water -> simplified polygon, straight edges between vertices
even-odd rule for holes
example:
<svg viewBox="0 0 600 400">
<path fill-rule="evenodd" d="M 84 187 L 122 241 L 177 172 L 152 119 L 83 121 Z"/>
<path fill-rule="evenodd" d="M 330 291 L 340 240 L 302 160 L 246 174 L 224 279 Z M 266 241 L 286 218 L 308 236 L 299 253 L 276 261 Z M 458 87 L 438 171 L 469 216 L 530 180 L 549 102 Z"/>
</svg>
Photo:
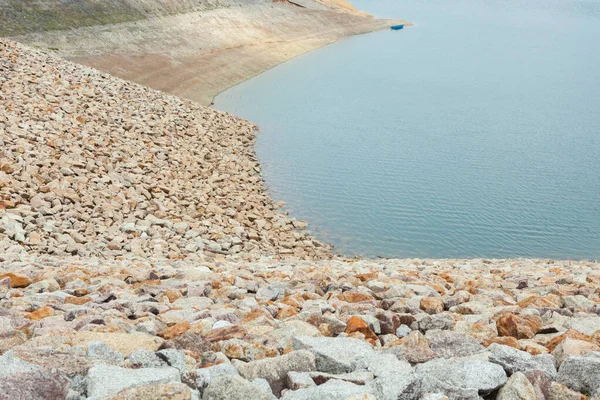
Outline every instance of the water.
<svg viewBox="0 0 600 400">
<path fill-rule="evenodd" d="M 262 128 L 256 148 L 273 199 L 286 201 L 291 215 L 309 221 L 313 234 L 335 245 L 339 254 L 396 257 L 546 257 L 565 259 L 600 259 L 600 1 L 573 0 L 359 0 L 354 4 L 376 15 L 409 19 L 418 25 L 401 31 L 385 31 L 348 38 L 285 63 L 218 96 L 215 107 L 252 120 Z"/>
</svg>

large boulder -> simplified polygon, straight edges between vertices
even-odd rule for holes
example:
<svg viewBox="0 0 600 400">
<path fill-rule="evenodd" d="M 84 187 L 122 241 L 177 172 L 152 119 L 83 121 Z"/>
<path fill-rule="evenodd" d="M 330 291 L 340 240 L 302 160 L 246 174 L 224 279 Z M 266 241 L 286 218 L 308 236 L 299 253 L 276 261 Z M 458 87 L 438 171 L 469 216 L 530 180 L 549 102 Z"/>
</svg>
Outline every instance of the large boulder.
<svg viewBox="0 0 600 400">
<path fill-rule="evenodd" d="M 583 393 L 593 393 L 600 388 L 600 352 L 595 352 L 582 356 L 572 356 L 565 360 L 560 366 L 556 380 L 560 383 L 576 391 Z"/>
<path fill-rule="evenodd" d="M 533 370 L 541 370 L 552 380 L 556 375 L 556 367 L 555 360 L 550 354 L 541 354 L 533 356 L 526 352 L 518 350 L 512 347 L 494 343 L 487 348 L 491 353 L 489 359 L 490 362 L 501 365 L 509 375 L 518 372 L 523 372 Z"/>
<path fill-rule="evenodd" d="M 425 393 L 434 393 L 438 392 L 446 394 L 451 399 L 479 399 L 479 395 L 487 394 L 497 389 L 506 383 L 507 379 L 506 373 L 502 367 L 496 364 L 486 361 L 481 360 L 455 359 L 436 359 L 420 365 L 416 366 L 416 373 L 421 381 L 421 390 Z"/>
<path fill-rule="evenodd" d="M 287 375 L 289 371 L 304 372 L 314 371 L 316 368 L 315 355 L 307 350 L 298 350 L 279 357 L 267 358 L 246 363 L 242 362 L 233 362 L 241 376 L 251 381 L 257 378 L 261 378 L 266 379 L 270 386 L 273 393 L 279 395 L 284 387 Z"/>
<path fill-rule="evenodd" d="M 162 368 L 152 368 L 130 369 L 102 364 L 97 364 L 89 370 L 87 378 L 87 392 L 89 397 L 93 399 L 99 399 L 113 395 L 123 390 L 133 387 L 154 384 L 163 384 L 167 383 L 180 382 L 180 378 L 179 371 L 175 368 L 170 367 Z"/>
<path fill-rule="evenodd" d="M 512 375 L 505 385 L 499 390 L 496 400 L 537 400 L 534 386 L 532 385 L 524 374 L 520 372 L 517 372 Z"/>
<path fill-rule="evenodd" d="M 357 385 L 349 382 L 338 380 L 330 380 L 323 384 L 318 386 L 313 386 L 293 391 L 288 391 L 280 398 L 283 400 L 321 400 L 325 399 L 330 400 L 342 400 L 350 398 L 357 398 L 361 399 L 368 398 L 373 395 L 371 387 L 367 385 Z"/>
<path fill-rule="evenodd" d="M 293 345 L 295 350 L 307 349 L 315 355 L 317 370 L 334 374 L 350 372 L 355 369 L 357 362 L 370 356 L 374 353 L 372 346 L 367 343 L 357 339 L 348 338 L 310 337 L 304 336 L 292 338 Z"/>
<path fill-rule="evenodd" d="M 257 386 L 237 375 L 223 375 L 213 378 L 204 391 L 202 397 L 203 400 L 245 400 L 249 399 L 256 400 L 272 400 L 272 394 L 266 392 Z"/>
</svg>

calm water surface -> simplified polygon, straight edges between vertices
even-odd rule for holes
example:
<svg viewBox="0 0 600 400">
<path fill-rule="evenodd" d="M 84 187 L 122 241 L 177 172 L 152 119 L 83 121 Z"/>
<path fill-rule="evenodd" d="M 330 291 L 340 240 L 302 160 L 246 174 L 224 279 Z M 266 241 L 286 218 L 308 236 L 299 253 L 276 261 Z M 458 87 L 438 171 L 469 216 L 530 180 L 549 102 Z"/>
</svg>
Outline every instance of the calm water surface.
<svg viewBox="0 0 600 400">
<path fill-rule="evenodd" d="M 291 215 L 309 221 L 313 233 L 336 246 L 338 252 L 349 255 L 400 257 L 547 257 L 569 259 L 600 259 L 600 2 L 593 0 L 355 0 L 357 6 L 379 16 L 403 18 L 416 22 L 416 26 L 398 32 L 386 31 L 349 38 L 294 59 L 217 96 L 215 107 L 252 120 L 262 128 L 256 148 L 274 199 L 286 201 Z"/>
</svg>

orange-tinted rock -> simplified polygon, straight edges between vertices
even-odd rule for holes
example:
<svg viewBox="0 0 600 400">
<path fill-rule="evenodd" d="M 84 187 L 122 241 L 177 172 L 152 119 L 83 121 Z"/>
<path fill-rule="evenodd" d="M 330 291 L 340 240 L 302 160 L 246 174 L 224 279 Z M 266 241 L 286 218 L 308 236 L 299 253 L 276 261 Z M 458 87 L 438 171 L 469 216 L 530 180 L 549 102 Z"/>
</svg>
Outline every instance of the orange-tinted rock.
<svg viewBox="0 0 600 400">
<path fill-rule="evenodd" d="M 352 292 L 348 291 L 341 294 L 337 296 L 338 299 L 349 303 L 358 303 L 364 301 L 368 301 L 375 300 L 372 296 L 365 294 L 357 292 Z"/>
<path fill-rule="evenodd" d="M 1 280 L 7 277 L 9 278 L 11 287 L 14 288 L 21 288 L 29 286 L 32 282 L 30 278 L 24 275 L 20 275 L 12 273 L 3 273 L 1 274 L 0 275 L 0 280 Z"/>
<path fill-rule="evenodd" d="M 511 336 L 520 339 L 528 339 L 533 337 L 542 328 L 542 321 L 540 317 L 535 315 L 522 315 L 511 314 L 500 317 L 496 322 L 499 336 Z"/>
<path fill-rule="evenodd" d="M 502 337 L 498 337 L 492 338 L 486 341 L 483 345 L 487 347 L 494 343 L 509 346 L 517 349 L 521 349 L 521 347 L 518 342 L 517 339 L 511 336 L 506 336 Z"/>
<path fill-rule="evenodd" d="M 245 336 L 247 332 L 243 327 L 236 325 L 228 326 L 211 330 L 205 337 L 205 339 L 211 342 L 215 342 L 227 340 L 234 338 L 241 338 Z"/>
<path fill-rule="evenodd" d="M 70 296 L 65 298 L 65 304 L 82 305 L 92 301 L 93 300 L 89 297 L 86 296 L 82 297 Z"/>
<path fill-rule="evenodd" d="M 25 318 L 36 321 L 49 317 L 54 315 L 54 309 L 48 306 L 45 306 L 40 308 L 35 311 L 25 315 Z"/>
<path fill-rule="evenodd" d="M 282 320 L 298 314 L 298 312 L 295 308 L 285 305 L 278 310 L 276 317 L 276 319 Z"/>
<path fill-rule="evenodd" d="M 551 354 L 558 360 L 559 364 L 566 360 L 569 356 L 578 356 L 587 354 L 591 352 L 596 352 L 600 350 L 600 348 L 597 344 L 586 341 L 571 338 L 567 337 L 560 343 L 556 347 Z"/>
<path fill-rule="evenodd" d="M 244 316 L 241 322 L 243 324 L 256 320 L 262 317 L 271 320 L 273 319 L 272 315 L 267 311 L 261 308 L 256 308 L 254 309 Z"/>
<path fill-rule="evenodd" d="M 558 336 L 557 336 L 552 339 L 547 343 L 546 348 L 552 353 L 556 347 L 566 338 L 571 338 L 579 340 L 588 341 L 586 342 L 596 343 L 596 341 L 591 337 L 575 330 L 570 329 Z"/>
<path fill-rule="evenodd" d="M 519 302 L 518 304 L 521 308 L 525 308 L 529 306 L 537 307 L 560 308 L 564 305 L 561 297 L 556 295 L 548 294 L 550 295 L 540 296 L 535 295 L 528 298 Z"/>
<path fill-rule="evenodd" d="M 288 305 L 288 306 L 297 308 L 301 307 L 304 300 L 301 295 L 297 294 L 293 294 L 295 295 L 286 296 L 278 302 Z"/>
<path fill-rule="evenodd" d="M 518 341 L 518 342 L 521 347 L 521 350 L 527 352 L 532 355 L 546 354 L 549 353 L 548 349 L 544 346 L 541 344 L 534 341 L 534 339 L 529 340 L 527 339 L 522 339 Z"/>
<path fill-rule="evenodd" d="M 378 275 L 378 272 L 375 271 L 370 273 L 358 274 L 354 276 L 360 280 L 360 281 L 365 282 L 371 280 L 376 279 Z"/>
<path fill-rule="evenodd" d="M 429 314 L 436 314 L 440 313 L 444 311 L 444 300 L 440 297 L 423 297 L 420 302 L 420 309 L 424 311 Z"/>
<path fill-rule="evenodd" d="M 420 331 L 413 331 L 403 339 L 401 345 L 403 349 L 403 357 L 411 363 L 423 363 L 431 360 L 437 356 L 430 347 L 430 342 Z"/>
<path fill-rule="evenodd" d="M 363 334 L 366 339 L 372 339 L 377 340 L 377 336 L 375 334 L 364 320 L 357 316 L 352 316 L 347 322 L 345 333 L 347 334 L 351 334 L 355 332 L 359 332 Z"/>
<path fill-rule="evenodd" d="M 178 336 L 186 332 L 190 329 L 190 323 L 186 321 L 187 322 L 181 322 L 174 325 L 158 333 L 157 335 L 163 338 L 168 340 Z"/>
<path fill-rule="evenodd" d="M 330 324 L 325 323 L 318 325 L 318 329 L 321 334 L 326 337 L 333 337 L 333 329 Z"/>
<path fill-rule="evenodd" d="M 168 289 L 164 294 L 168 299 L 170 303 L 172 303 L 176 301 L 178 299 L 183 297 L 181 291 L 172 289 Z"/>
</svg>

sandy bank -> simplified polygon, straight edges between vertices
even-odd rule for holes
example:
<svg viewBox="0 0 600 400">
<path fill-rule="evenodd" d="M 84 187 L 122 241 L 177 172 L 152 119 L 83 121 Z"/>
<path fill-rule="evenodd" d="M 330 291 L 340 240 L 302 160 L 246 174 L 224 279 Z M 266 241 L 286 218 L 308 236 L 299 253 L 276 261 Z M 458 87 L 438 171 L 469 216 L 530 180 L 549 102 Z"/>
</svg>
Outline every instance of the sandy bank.
<svg viewBox="0 0 600 400">
<path fill-rule="evenodd" d="M 333 42 L 343 37 L 388 28 L 391 21 L 376 19 L 359 12 L 345 1 L 318 2 L 313 0 L 304 0 L 296 3 L 274 2 L 266 1 L 238 2 L 232 1 L 220 8 L 207 8 L 197 12 L 188 12 L 115 24 L 108 24 L 40 32 L 17 36 L 18 41 L 45 49 L 52 49 L 58 55 L 144 85 L 207 105 L 216 94 L 300 54 Z"/>
</svg>

